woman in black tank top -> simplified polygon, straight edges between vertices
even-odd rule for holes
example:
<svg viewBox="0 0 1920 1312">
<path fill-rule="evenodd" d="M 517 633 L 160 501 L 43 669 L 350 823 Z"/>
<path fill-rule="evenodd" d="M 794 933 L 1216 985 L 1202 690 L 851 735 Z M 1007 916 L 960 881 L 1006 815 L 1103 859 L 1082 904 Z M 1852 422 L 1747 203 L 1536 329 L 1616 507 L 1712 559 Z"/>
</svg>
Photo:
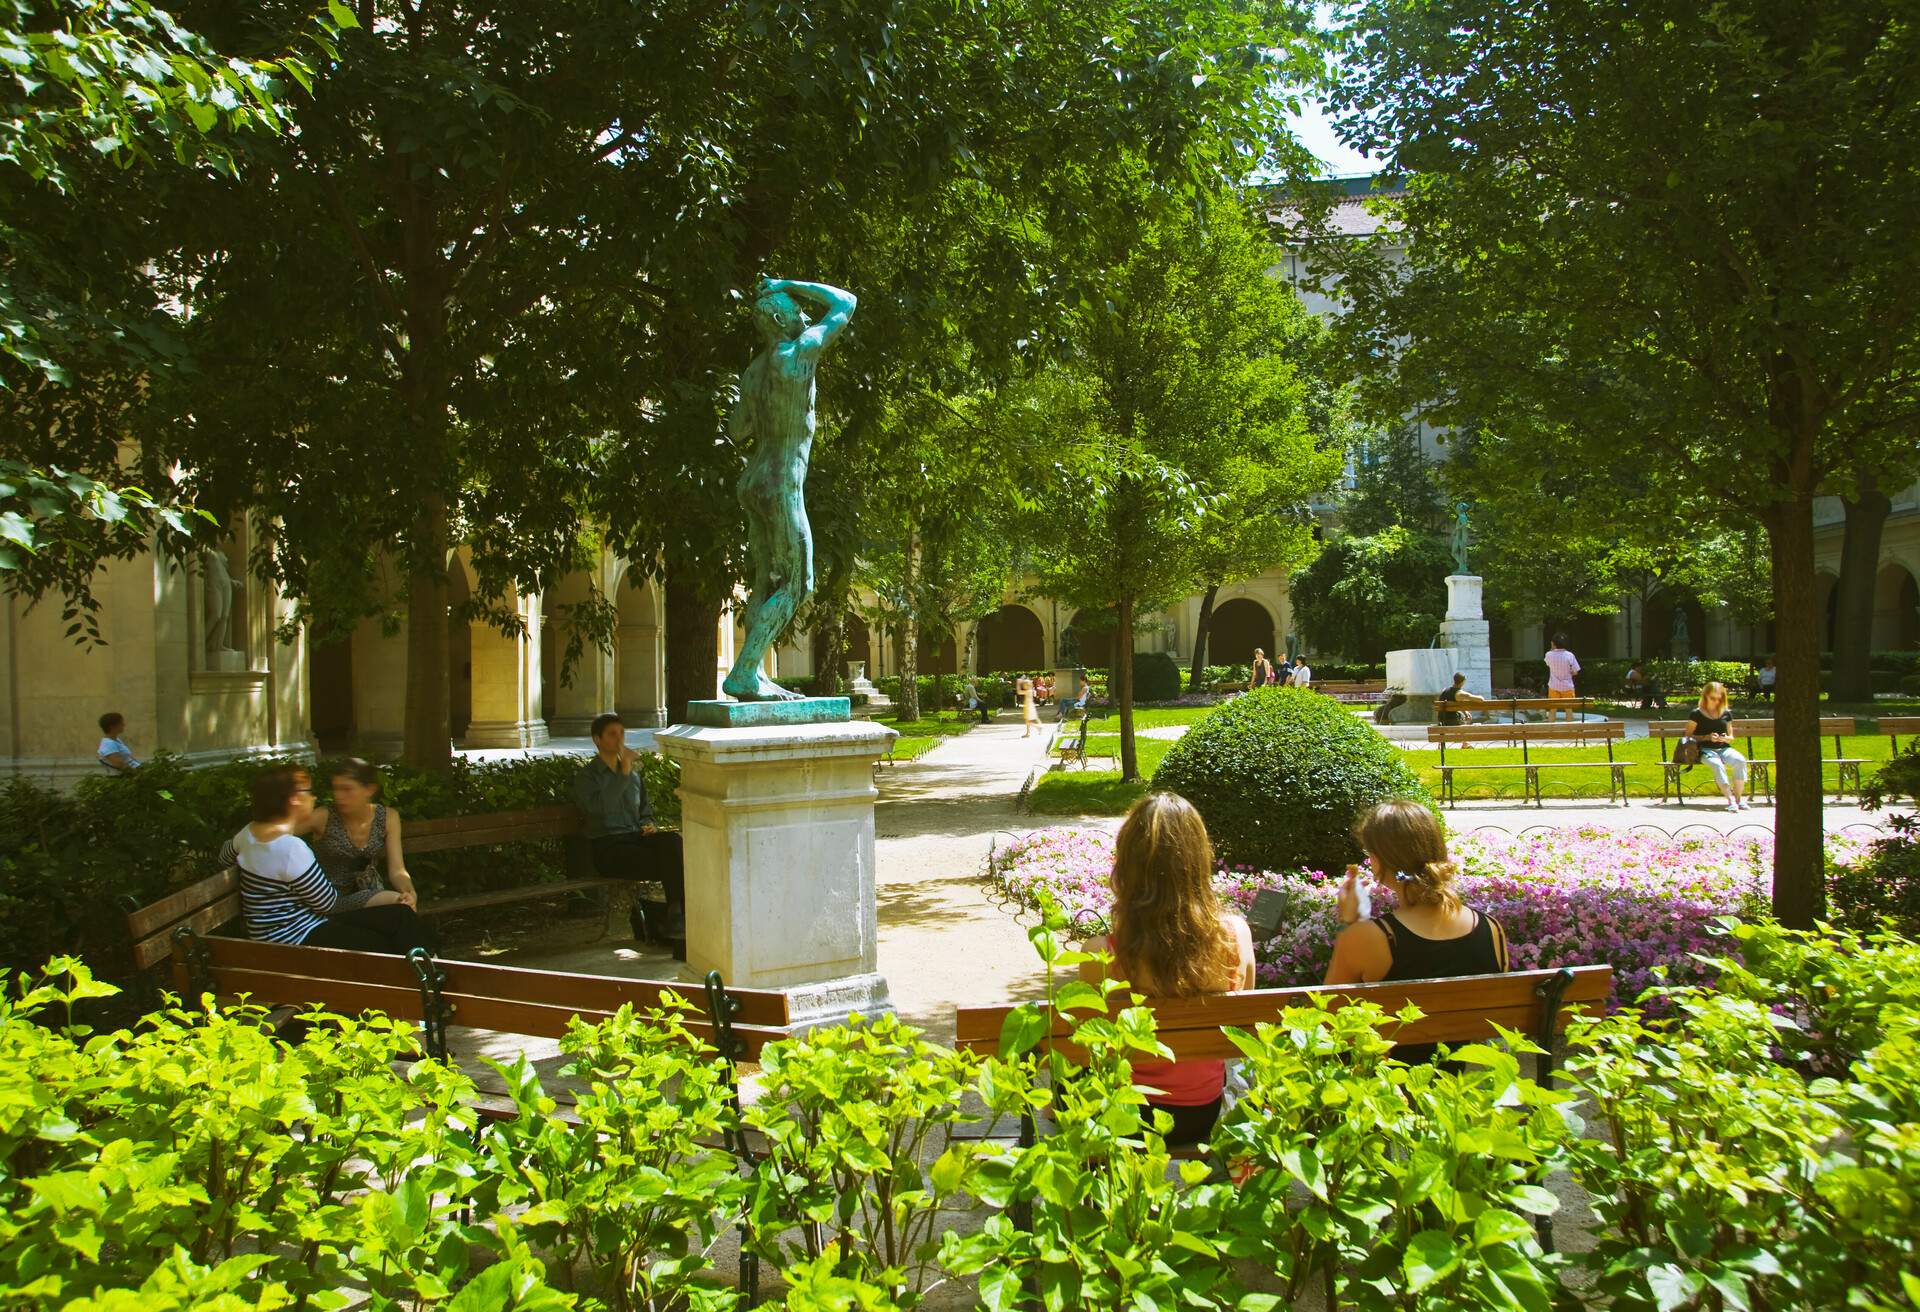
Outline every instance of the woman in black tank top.
<svg viewBox="0 0 1920 1312">
<path fill-rule="evenodd" d="M 1373 808 L 1356 824 L 1355 837 L 1368 856 L 1373 880 L 1396 891 L 1399 909 L 1370 917 L 1362 867 L 1350 866 L 1339 895 L 1339 915 L 1348 926 L 1337 938 L 1325 983 L 1330 985 L 1446 978 L 1506 972 L 1509 968 L 1508 944 L 1502 927 L 1489 916 L 1463 905 L 1455 889 L 1459 866 L 1447 854 L 1444 835 L 1431 812 L 1416 803 L 1395 800 Z M 1411 1063 L 1432 1059 L 1433 1045 L 1407 1045 L 1395 1049 L 1394 1057 Z"/>
</svg>

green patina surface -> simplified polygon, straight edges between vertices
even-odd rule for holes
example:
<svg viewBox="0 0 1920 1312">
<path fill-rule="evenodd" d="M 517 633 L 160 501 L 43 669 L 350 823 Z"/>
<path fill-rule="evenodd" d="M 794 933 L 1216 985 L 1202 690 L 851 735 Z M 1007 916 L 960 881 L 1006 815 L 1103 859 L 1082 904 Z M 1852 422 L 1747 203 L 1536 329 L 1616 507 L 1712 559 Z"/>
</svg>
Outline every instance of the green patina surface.
<svg viewBox="0 0 1920 1312">
<path fill-rule="evenodd" d="M 738 728 L 846 722 L 850 720 L 850 699 L 846 697 L 814 697 L 789 700 L 748 702 L 712 700 L 691 701 L 688 705 L 687 722 L 695 726 Z"/>
</svg>

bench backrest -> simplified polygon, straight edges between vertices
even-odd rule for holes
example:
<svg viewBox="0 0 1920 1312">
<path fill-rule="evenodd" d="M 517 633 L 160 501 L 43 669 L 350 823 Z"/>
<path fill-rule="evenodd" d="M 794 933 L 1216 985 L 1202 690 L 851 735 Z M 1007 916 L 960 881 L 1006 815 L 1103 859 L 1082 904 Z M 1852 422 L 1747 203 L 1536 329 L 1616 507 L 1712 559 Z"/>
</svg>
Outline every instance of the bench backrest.
<svg viewBox="0 0 1920 1312">
<path fill-rule="evenodd" d="M 1732 719 L 1730 725 L 1733 736 L 1745 739 L 1751 756 L 1754 739 L 1773 739 L 1776 720 L 1769 719 Z M 1843 755 L 1841 739 L 1857 735 L 1857 723 L 1854 717 L 1820 717 L 1818 731 L 1820 736 L 1835 738 L 1835 756 Z M 1648 734 L 1661 742 L 1662 760 L 1667 759 L 1667 740 L 1686 737 L 1692 730 L 1692 720 L 1648 721 Z"/>
<path fill-rule="evenodd" d="M 223 1001 L 245 996 L 268 1006 L 315 1006 L 346 1012 L 377 1010 L 399 1019 L 426 1021 L 423 985 L 411 962 L 403 957 L 228 938 L 195 938 L 182 943 L 174 959 L 174 983 L 188 997 L 197 976 Z M 659 1005 L 662 993 L 684 1000 L 697 1009 L 684 1018 L 688 1029 L 707 1043 L 716 1040 L 700 985 L 580 974 L 439 959 L 433 963 L 443 975 L 438 997 L 451 1009 L 444 1018 L 448 1024 L 539 1037 L 561 1037 L 575 1016 L 591 1024 L 605 1019 L 627 1002 L 640 1012 Z M 741 1059 L 751 1059 L 767 1041 L 783 1036 L 791 1017 L 787 995 L 774 991 L 728 989 L 726 994 L 735 1004 L 733 1035 L 745 1048 Z"/>
<path fill-rule="evenodd" d="M 1488 704 L 1517 712 L 1522 711 L 1585 712 L 1590 708 L 1592 699 L 1587 697 L 1548 698 L 1518 697 L 1502 699 L 1488 699 Z M 1467 703 L 1468 709 L 1472 709 L 1478 703 Z"/>
<path fill-rule="evenodd" d="M 201 935 L 210 934 L 241 916 L 238 870 L 229 869 L 169 894 L 153 903 L 127 912 L 126 929 L 136 974 L 146 972 L 171 956 L 174 931 L 184 926 Z"/>
<path fill-rule="evenodd" d="M 1895 739 L 1894 749 L 1898 751 L 1898 738 L 1903 735 L 1920 738 L 1920 717 L 1880 717 L 1877 722 L 1879 734 Z"/>
<path fill-rule="evenodd" d="M 1434 742 L 1526 741 L 1530 742 L 1619 740 L 1625 737 L 1625 724 L 1620 721 L 1595 721 L 1557 724 L 1508 723 L 1427 726 L 1427 741 Z"/>
<path fill-rule="evenodd" d="M 1228 1026 L 1249 1030 L 1261 1022 L 1276 1021 L 1286 1008 L 1310 1006 L 1324 998 L 1334 1009 L 1356 1002 L 1374 1002 L 1387 1014 L 1382 1033 L 1396 1044 L 1463 1043 L 1494 1039 L 1496 1025 L 1534 1037 L 1542 1035 L 1547 1017 L 1544 987 L 1557 981 L 1560 971 L 1536 970 L 1436 980 L 1258 990 L 1182 999 L 1149 999 L 1159 1037 L 1180 1061 L 1238 1057 L 1240 1053 L 1221 1031 Z M 1572 967 L 1552 1022 L 1555 1034 L 1572 1013 L 1600 1014 L 1613 984 L 1610 965 Z M 1001 1028 L 1013 1006 L 957 1008 L 956 1046 L 987 1054 L 997 1052 Z M 1072 1061 L 1084 1056 L 1070 1042 L 1073 1017 L 1056 1012 L 1047 1041 Z M 1390 1018 L 1410 1002 L 1421 1009 L 1424 1018 L 1404 1025 Z"/>
<path fill-rule="evenodd" d="M 568 837 L 580 832 L 581 814 L 570 802 L 547 806 L 492 814 L 405 821 L 402 832 L 403 851 L 412 854 L 487 845 Z"/>
</svg>

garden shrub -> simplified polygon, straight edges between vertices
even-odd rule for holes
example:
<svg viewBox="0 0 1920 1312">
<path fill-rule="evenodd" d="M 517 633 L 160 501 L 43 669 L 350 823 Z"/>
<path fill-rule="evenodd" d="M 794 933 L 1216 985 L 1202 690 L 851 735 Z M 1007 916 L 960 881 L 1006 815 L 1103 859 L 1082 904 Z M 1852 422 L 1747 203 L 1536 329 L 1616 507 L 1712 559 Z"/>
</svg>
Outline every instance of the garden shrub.
<svg viewBox="0 0 1920 1312">
<path fill-rule="evenodd" d="M 1643 672 L 1671 696 L 1695 693 L 1708 681 L 1722 681 L 1736 700 L 1744 696 L 1753 678 L 1754 666 L 1746 661 L 1676 660 L 1662 657 L 1650 659 L 1643 664 Z M 1639 696 L 1624 682 L 1632 660 L 1582 659 L 1582 669 L 1576 680 L 1577 690 L 1582 696 L 1613 698 Z M 1518 660 L 1514 662 L 1514 680 L 1529 680 L 1538 689 L 1546 688 L 1547 670 L 1542 660 Z"/>
<path fill-rule="evenodd" d="M 1153 788 L 1182 794 L 1200 810 L 1219 856 L 1225 861 L 1273 869 L 1309 868 L 1335 872 L 1360 856 L 1350 831 L 1360 812 L 1391 797 L 1431 801 L 1399 749 L 1339 704 L 1305 689 L 1263 689 L 1235 699 L 1199 721 L 1169 749 L 1153 779 Z"/>
<path fill-rule="evenodd" d="M 1920 935 L 1920 832 L 1909 818 L 1894 833 L 1870 844 L 1856 859 L 1846 862 L 1829 862 L 1829 911 L 1834 923 L 1857 933 L 1870 933 L 1888 920 L 1903 934 Z"/>
<path fill-rule="evenodd" d="M 1133 657 L 1134 698 L 1136 702 L 1160 702 L 1176 700 L 1182 693 L 1181 668 L 1170 654 L 1157 652 L 1136 652 Z"/>
</svg>

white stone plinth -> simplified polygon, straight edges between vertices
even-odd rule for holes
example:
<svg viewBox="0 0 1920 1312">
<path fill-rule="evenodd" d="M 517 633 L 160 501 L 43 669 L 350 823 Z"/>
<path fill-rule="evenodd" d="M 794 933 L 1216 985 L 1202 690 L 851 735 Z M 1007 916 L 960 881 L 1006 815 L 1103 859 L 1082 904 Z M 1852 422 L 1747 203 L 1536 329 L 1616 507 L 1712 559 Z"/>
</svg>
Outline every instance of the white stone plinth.
<svg viewBox="0 0 1920 1312">
<path fill-rule="evenodd" d="M 857 721 L 739 729 L 675 725 L 654 735 L 659 748 L 679 763 L 686 878 L 687 967 L 696 977 L 716 968 L 729 985 L 790 991 L 797 1025 L 828 1023 L 855 1011 L 869 1015 L 890 1009 L 884 980 L 878 975 L 873 766 L 896 735 L 890 728 Z"/>
<path fill-rule="evenodd" d="M 1482 606 L 1482 591 L 1483 581 L 1481 577 L 1468 575 L 1448 575 L 1445 580 L 1448 591 L 1448 603 L 1445 619 L 1450 620 L 1482 620 L 1484 616 Z"/>
<path fill-rule="evenodd" d="M 1414 697 L 1431 697 L 1451 686 L 1452 677 L 1456 669 L 1456 653 L 1448 647 L 1390 650 L 1386 655 L 1386 682 L 1389 689 Z"/>
<path fill-rule="evenodd" d="M 550 741 L 550 731 L 545 720 L 523 720 L 493 721 L 474 720 L 469 723 L 460 741 L 462 747 L 471 749 L 484 748 L 523 748 L 541 746 Z"/>
<path fill-rule="evenodd" d="M 1453 651 L 1457 669 L 1466 675 L 1465 690 L 1483 697 L 1490 696 L 1492 691 L 1490 642 L 1490 625 L 1485 619 L 1450 619 L 1444 620 L 1441 627 L 1442 639 Z"/>
<path fill-rule="evenodd" d="M 243 652 L 232 649 L 208 650 L 205 661 L 206 669 L 213 672 L 230 673 L 243 672 L 247 670 L 247 659 Z"/>
</svg>

